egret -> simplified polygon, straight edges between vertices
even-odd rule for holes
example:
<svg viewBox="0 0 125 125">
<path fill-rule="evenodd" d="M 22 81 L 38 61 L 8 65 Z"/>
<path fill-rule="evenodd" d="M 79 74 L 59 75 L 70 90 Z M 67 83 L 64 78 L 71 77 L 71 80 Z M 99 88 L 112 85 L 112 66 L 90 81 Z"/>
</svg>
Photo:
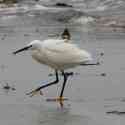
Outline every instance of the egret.
<svg viewBox="0 0 125 125">
<path fill-rule="evenodd" d="M 47 87 L 58 83 L 59 81 L 58 73 L 59 71 L 61 72 L 64 79 L 60 95 L 59 96 L 56 100 L 57 102 L 58 100 L 61 106 L 63 105 L 63 101 L 67 99 L 63 97 L 63 95 L 64 89 L 67 81 L 68 75 L 66 75 L 65 70 L 66 69 L 73 68 L 77 66 L 84 65 L 98 65 L 96 64 L 89 64 L 88 62 L 92 61 L 92 57 L 90 53 L 85 50 L 81 49 L 75 44 L 67 42 L 66 41 L 65 43 L 66 39 L 49 39 L 42 41 L 38 40 L 34 40 L 32 41 L 27 45 L 25 47 L 14 52 L 12 53 L 16 55 L 18 53 L 23 51 L 30 50 L 31 52 L 32 57 L 38 62 L 42 64 L 46 65 L 54 69 L 55 71 L 56 80 L 52 82 L 48 83 L 37 88 L 29 93 L 30 95 L 34 95 L 35 94 L 41 90 Z"/>
</svg>

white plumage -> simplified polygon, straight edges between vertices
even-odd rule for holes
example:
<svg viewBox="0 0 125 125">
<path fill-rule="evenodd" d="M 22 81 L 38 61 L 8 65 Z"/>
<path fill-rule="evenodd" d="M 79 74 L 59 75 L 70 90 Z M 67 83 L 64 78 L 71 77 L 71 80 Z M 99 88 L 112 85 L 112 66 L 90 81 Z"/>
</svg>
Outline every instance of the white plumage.
<svg viewBox="0 0 125 125">
<path fill-rule="evenodd" d="M 28 46 L 32 46 L 31 45 L 33 46 L 30 48 L 32 52 L 32 57 L 40 63 L 45 64 L 55 69 L 59 70 L 63 70 L 68 68 L 72 68 L 73 67 L 87 62 L 92 60 L 90 53 L 87 52 L 87 51 L 80 49 L 77 45 L 65 42 L 65 38 L 64 40 L 48 39 L 49 40 L 45 40 L 42 42 L 38 40 L 35 40 L 31 42 Z"/>
</svg>

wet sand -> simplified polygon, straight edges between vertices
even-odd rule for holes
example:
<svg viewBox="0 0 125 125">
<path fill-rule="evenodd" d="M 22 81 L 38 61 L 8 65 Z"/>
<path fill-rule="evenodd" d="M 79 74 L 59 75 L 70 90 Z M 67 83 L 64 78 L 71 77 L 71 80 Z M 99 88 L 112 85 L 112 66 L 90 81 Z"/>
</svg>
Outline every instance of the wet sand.
<svg viewBox="0 0 125 125">
<path fill-rule="evenodd" d="M 64 94 L 70 101 L 65 101 L 64 107 L 62 110 L 56 102 L 46 102 L 46 99 L 50 97 L 56 97 L 59 95 L 60 89 L 62 85 L 61 81 L 58 85 L 52 86 L 44 90 L 43 91 L 44 95 L 42 96 L 38 95 L 31 98 L 25 94 L 40 85 L 45 84 L 49 81 L 53 80 L 54 76 L 49 77 L 48 75 L 53 72 L 53 70 L 32 60 L 30 53 L 25 52 L 20 54 L 16 56 L 13 55 L 12 52 L 30 42 L 31 40 L 38 39 L 42 40 L 47 38 L 48 34 L 57 33 L 61 33 L 66 25 L 61 24 L 58 22 L 51 22 L 49 19 L 46 23 L 46 17 L 44 21 L 43 18 L 38 16 L 34 17 L 27 17 L 27 15 L 19 16 L 8 18 L 0 18 L 0 59 L 1 57 L 0 66 L 0 109 L 0 121 L 2 125 L 20 125 L 24 124 L 29 125 L 59 125 L 57 124 L 66 125 L 83 125 L 81 124 L 90 125 L 124 125 L 125 122 L 124 115 L 119 116 L 118 114 L 108 114 L 105 112 L 112 111 L 125 111 L 124 103 L 125 93 L 124 89 L 125 85 L 124 83 L 125 79 L 124 75 L 125 73 L 125 47 L 124 32 L 120 33 L 112 33 L 106 34 L 103 32 L 99 33 L 94 30 L 90 30 L 94 27 L 89 27 L 88 31 L 85 30 L 84 27 L 69 26 L 69 30 L 71 31 L 73 42 L 77 44 L 82 48 L 86 49 L 92 53 L 94 58 L 98 58 L 99 54 L 103 52 L 104 54 L 100 59 L 101 65 L 97 66 L 79 67 L 69 70 L 78 73 L 78 75 L 75 75 L 69 78 Z M 7 82 L 10 85 L 14 85 L 16 91 L 11 90 L 6 93 L 3 89 L 2 85 Z M 101 76 L 102 72 L 106 74 L 105 76 Z M 46 25 L 49 23 L 49 26 Z"/>
</svg>

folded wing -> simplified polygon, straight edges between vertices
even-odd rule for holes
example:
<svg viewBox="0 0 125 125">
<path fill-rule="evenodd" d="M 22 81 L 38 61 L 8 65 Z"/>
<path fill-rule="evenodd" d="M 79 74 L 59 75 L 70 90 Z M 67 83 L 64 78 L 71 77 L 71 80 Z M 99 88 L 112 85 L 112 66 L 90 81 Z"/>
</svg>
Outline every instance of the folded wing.
<svg viewBox="0 0 125 125">
<path fill-rule="evenodd" d="M 46 47 L 46 44 L 44 47 L 45 51 L 44 51 L 46 56 L 51 62 L 61 64 L 76 64 L 85 63 L 92 60 L 91 55 L 86 51 L 81 49 L 74 44 L 67 43 L 63 42 L 57 42 L 53 43 L 48 45 L 48 43 Z"/>
</svg>

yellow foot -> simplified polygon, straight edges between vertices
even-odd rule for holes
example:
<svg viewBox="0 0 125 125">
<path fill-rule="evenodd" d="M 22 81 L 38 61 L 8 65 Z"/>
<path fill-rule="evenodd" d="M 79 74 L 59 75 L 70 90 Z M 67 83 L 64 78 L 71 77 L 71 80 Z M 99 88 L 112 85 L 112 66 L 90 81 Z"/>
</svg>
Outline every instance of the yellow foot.
<svg viewBox="0 0 125 125">
<path fill-rule="evenodd" d="M 50 98 L 46 99 L 46 101 L 51 102 L 55 101 L 53 102 L 59 102 L 60 106 L 63 107 L 63 102 L 68 100 L 68 98 L 60 97 L 56 98 Z"/>
<path fill-rule="evenodd" d="M 57 98 L 57 102 L 60 101 L 58 102 L 68 100 L 68 98 L 60 97 Z"/>
<path fill-rule="evenodd" d="M 49 102 L 50 100 L 50 102 L 53 101 L 51 102 L 56 101 L 54 102 L 66 101 L 69 99 L 67 98 L 60 97 L 56 98 L 49 98 L 45 100 Z"/>
<path fill-rule="evenodd" d="M 37 91 L 38 90 L 34 90 L 28 93 L 25 94 L 28 95 L 31 97 L 38 94 L 43 95 L 43 92 L 41 90 Z"/>
<path fill-rule="evenodd" d="M 57 100 L 58 103 L 59 101 L 60 107 L 63 107 L 63 101 L 66 99 L 62 97 L 58 97 Z"/>
</svg>

